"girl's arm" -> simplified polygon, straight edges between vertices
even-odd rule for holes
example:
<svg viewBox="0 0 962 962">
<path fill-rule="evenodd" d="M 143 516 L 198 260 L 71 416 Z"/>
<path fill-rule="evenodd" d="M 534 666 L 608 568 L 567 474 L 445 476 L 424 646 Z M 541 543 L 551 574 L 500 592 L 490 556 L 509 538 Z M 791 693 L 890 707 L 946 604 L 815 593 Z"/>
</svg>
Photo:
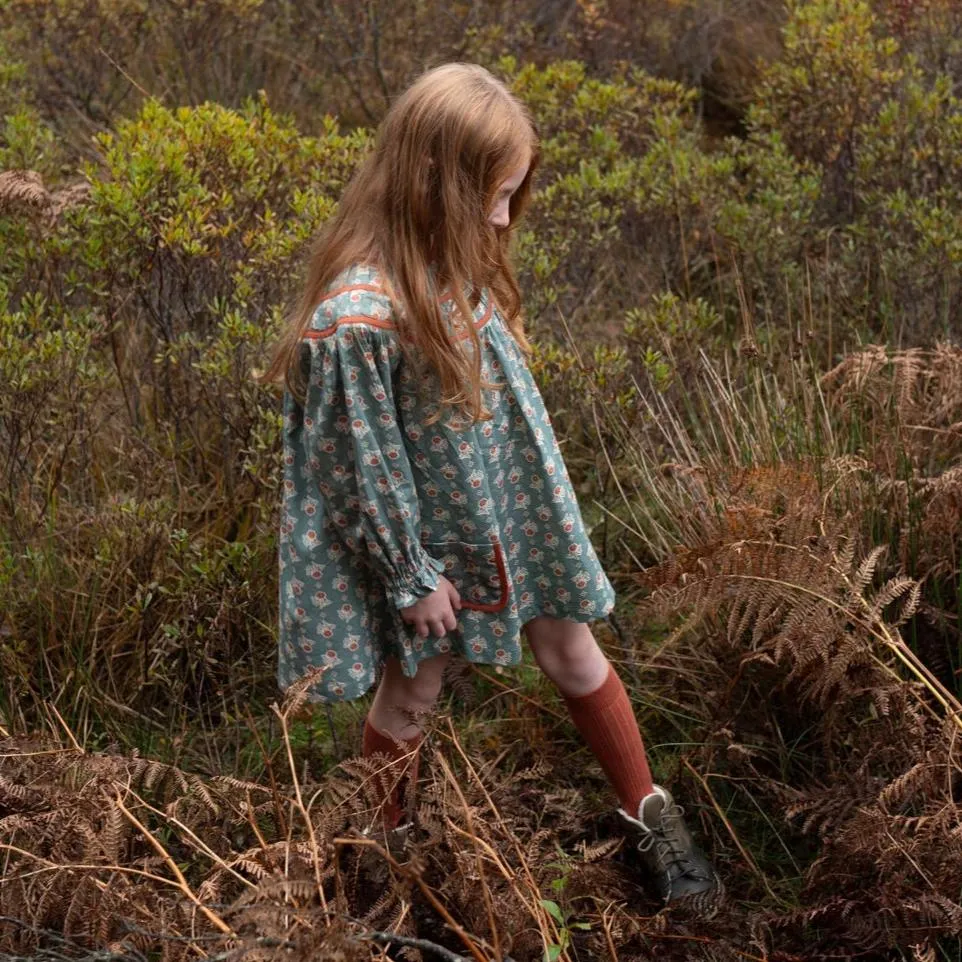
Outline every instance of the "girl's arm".
<svg viewBox="0 0 962 962">
<path fill-rule="evenodd" d="M 309 456 L 313 455 L 322 479 L 320 486 L 333 527 L 348 550 L 361 553 L 378 574 L 390 602 L 399 609 L 412 606 L 438 588 L 443 563 L 430 557 L 421 546 L 418 497 L 397 414 L 393 389 L 392 366 L 399 349 L 394 332 L 355 316 L 322 337 L 311 338 L 311 375 L 305 410 L 305 427 L 310 422 Z"/>
</svg>

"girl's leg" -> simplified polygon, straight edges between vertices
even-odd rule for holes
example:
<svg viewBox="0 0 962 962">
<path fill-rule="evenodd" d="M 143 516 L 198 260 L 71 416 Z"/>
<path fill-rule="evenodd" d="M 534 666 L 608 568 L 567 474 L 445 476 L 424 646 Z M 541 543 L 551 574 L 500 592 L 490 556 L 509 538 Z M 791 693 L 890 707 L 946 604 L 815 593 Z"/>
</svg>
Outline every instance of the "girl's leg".
<svg viewBox="0 0 962 962">
<path fill-rule="evenodd" d="M 539 617 L 526 625 L 528 639 L 540 667 L 555 682 L 564 697 L 573 720 L 600 763 L 621 804 L 625 825 L 638 839 L 638 851 L 660 894 L 667 900 L 706 893 L 718 887 L 719 881 L 710 863 L 694 843 L 682 817 L 682 810 L 664 788 L 653 786 L 641 736 L 625 688 L 597 644 L 588 626 L 565 619 Z"/>
<path fill-rule="evenodd" d="M 450 658 L 448 653 L 420 661 L 416 674 L 412 678 L 404 675 L 399 661 L 395 658 L 386 659 L 382 678 L 370 708 L 367 720 L 375 729 L 395 739 L 406 741 L 420 737 L 420 727 L 412 718 L 419 713 L 432 711 L 441 689 L 443 672 Z"/>
<path fill-rule="evenodd" d="M 555 684 L 564 698 L 573 721 L 599 762 L 625 811 L 636 814 L 642 799 L 653 792 L 653 784 L 641 735 L 624 686 L 597 643 L 587 624 L 542 616 L 525 624 L 528 641 L 538 665 Z"/>
<path fill-rule="evenodd" d="M 443 670 L 450 656 L 446 654 L 421 661 L 413 679 L 405 676 L 397 659 L 387 658 L 382 678 L 365 722 L 363 738 L 363 755 L 384 754 L 394 761 L 391 770 L 392 789 L 385 800 L 383 813 L 385 826 L 390 829 L 397 825 L 402 813 L 400 799 L 400 783 L 406 774 L 411 784 L 416 782 L 421 731 L 416 717 L 433 709 L 441 688 Z"/>
</svg>

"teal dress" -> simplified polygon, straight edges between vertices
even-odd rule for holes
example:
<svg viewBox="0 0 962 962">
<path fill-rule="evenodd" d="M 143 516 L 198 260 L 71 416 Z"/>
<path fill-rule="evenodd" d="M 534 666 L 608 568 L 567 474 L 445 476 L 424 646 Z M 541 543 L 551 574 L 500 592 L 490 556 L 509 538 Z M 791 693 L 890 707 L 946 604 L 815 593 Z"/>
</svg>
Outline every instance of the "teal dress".
<svg viewBox="0 0 962 962">
<path fill-rule="evenodd" d="M 592 546 L 543 402 L 523 355 L 486 290 L 472 318 L 481 342 L 483 379 L 504 387 L 484 391 L 493 419 L 474 423 L 450 411 L 438 421 L 428 423 L 438 408 L 436 375 L 402 351 L 391 301 L 375 269 L 356 266 L 340 275 L 316 310 L 301 346 L 306 385 L 305 405 L 284 393 L 283 488 L 279 551 L 279 685 L 285 689 L 313 665 L 326 669 L 309 693 L 313 701 L 357 699 L 373 685 L 380 662 L 391 654 L 399 659 L 406 675 L 414 675 L 419 661 L 451 650 L 471 662 L 510 665 L 521 661 L 521 626 L 541 614 L 588 623 L 611 612 L 615 594 Z M 435 589 L 442 573 L 457 587 L 462 603 L 457 629 L 443 637 L 421 638 L 399 613 Z"/>
</svg>

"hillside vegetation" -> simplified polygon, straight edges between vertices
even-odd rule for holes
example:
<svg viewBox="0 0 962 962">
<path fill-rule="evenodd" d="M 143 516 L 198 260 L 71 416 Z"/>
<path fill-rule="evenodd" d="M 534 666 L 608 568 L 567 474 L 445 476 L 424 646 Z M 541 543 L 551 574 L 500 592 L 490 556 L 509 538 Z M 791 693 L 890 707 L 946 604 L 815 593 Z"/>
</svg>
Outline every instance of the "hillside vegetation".
<svg viewBox="0 0 962 962">
<path fill-rule="evenodd" d="M 0 0 L 0 852 L 0 953 L 5 959 L 382 959 L 391 931 L 409 940 L 408 959 L 726 960 L 875 959 L 962 962 L 962 110 L 962 7 L 949 0 L 654 0 L 490 2 L 278 0 Z M 727 883 L 710 916 L 658 907 L 628 866 L 602 776 L 578 740 L 554 691 L 534 668 L 454 670 L 426 749 L 416 806 L 421 829 L 404 852 L 388 852 L 369 825 L 381 774 L 357 755 L 364 702 L 311 709 L 301 688 L 282 701 L 275 687 L 280 398 L 254 381 L 297 288 L 305 242 L 330 214 L 390 98 L 427 63 L 456 58 L 479 60 L 507 80 L 536 116 L 545 152 L 534 205 L 515 241 L 534 365 L 596 545 L 620 595 L 615 615 L 597 631 L 632 694 L 659 783 L 670 786 Z"/>
</svg>

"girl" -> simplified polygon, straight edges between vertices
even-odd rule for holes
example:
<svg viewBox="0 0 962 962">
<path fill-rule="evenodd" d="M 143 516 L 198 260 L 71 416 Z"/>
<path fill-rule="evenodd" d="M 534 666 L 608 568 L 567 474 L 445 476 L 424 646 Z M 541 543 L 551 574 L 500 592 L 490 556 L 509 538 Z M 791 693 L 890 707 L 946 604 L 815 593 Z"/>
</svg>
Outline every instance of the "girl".
<svg viewBox="0 0 962 962">
<path fill-rule="evenodd" d="M 508 238 L 529 199 L 540 150 L 531 118 L 505 86 L 478 65 L 447 64 L 425 74 L 394 103 L 378 133 L 375 149 L 353 178 L 314 248 L 300 305 L 262 380 L 284 383 L 284 470 L 280 552 L 279 684 L 286 688 L 314 664 L 326 668 L 311 695 L 319 702 L 359 698 L 381 677 L 364 726 L 363 753 L 386 755 L 399 777 L 414 779 L 421 731 L 417 720 L 435 706 L 445 665 L 453 653 L 474 662 L 512 665 L 521 661 L 523 633 L 539 666 L 557 686 L 621 803 L 620 813 L 664 899 L 713 890 L 717 876 L 693 843 L 671 794 L 652 783 L 643 744 L 625 689 L 589 630 L 589 623 L 610 613 L 615 595 L 588 538 L 555 436 L 524 356 L 530 349 L 522 326 L 519 291 L 508 257 Z M 401 811 L 397 785 L 382 807 L 386 828 L 396 827 Z"/>
</svg>

